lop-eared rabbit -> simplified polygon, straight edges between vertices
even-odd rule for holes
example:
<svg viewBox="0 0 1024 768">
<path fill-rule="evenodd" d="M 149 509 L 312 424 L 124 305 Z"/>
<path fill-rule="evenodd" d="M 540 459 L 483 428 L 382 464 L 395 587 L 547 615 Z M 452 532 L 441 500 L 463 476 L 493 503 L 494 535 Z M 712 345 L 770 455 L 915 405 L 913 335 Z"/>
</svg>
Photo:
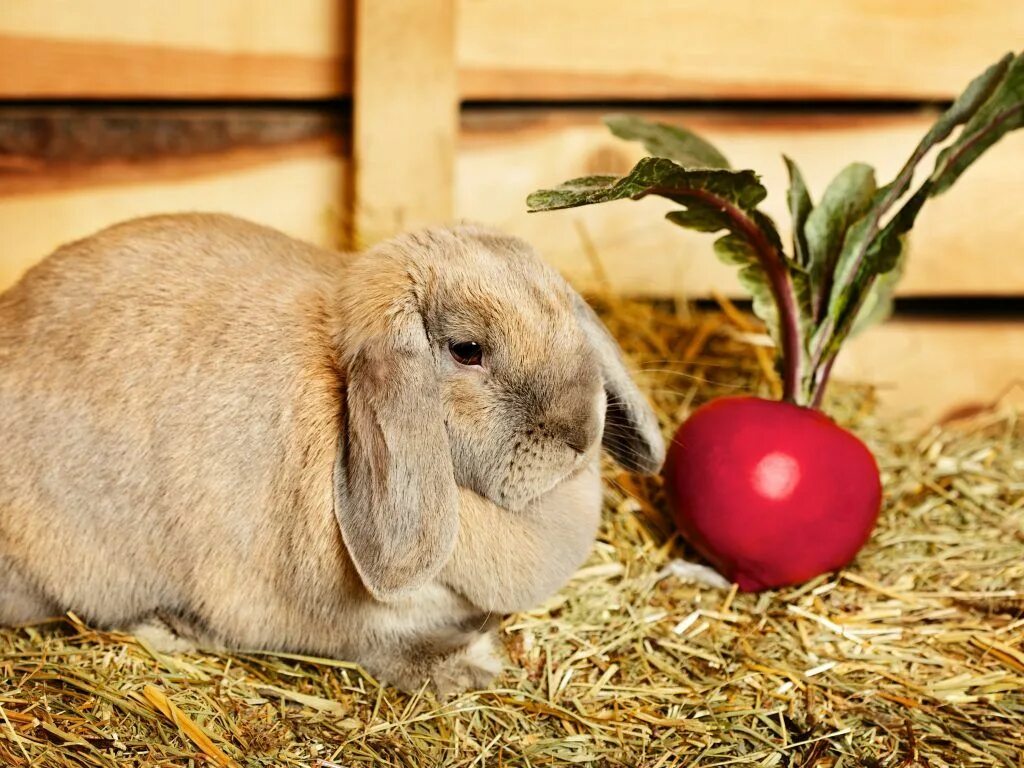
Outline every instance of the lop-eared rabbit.
<svg viewBox="0 0 1024 768">
<path fill-rule="evenodd" d="M 171 645 L 179 638 L 213 647 L 299 652 L 348 659 L 406 690 L 428 682 L 441 693 L 483 685 L 499 670 L 492 631 L 496 615 L 532 607 L 561 586 L 587 555 L 598 524 L 601 494 L 598 460 L 602 444 L 625 468 L 656 472 L 665 454 L 656 419 L 624 368 L 618 347 L 585 302 L 520 239 L 472 225 L 430 229 L 392 239 L 357 256 L 327 252 L 250 222 L 223 215 L 188 214 L 135 219 L 63 247 L 28 272 L 0 301 L 0 624 L 21 624 L 72 611 L 99 626 L 147 631 Z"/>
</svg>

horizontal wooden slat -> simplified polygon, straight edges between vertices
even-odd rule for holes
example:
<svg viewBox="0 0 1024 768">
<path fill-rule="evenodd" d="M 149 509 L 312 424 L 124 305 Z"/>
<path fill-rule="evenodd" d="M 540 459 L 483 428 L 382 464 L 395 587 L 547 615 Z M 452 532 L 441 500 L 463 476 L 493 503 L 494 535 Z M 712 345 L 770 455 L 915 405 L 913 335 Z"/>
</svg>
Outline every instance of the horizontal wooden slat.
<svg viewBox="0 0 1024 768">
<path fill-rule="evenodd" d="M 836 377 L 876 385 L 882 413 L 905 419 L 908 425 L 919 426 L 976 409 L 990 407 L 997 399 L 1006 398 L 1024 404 L 1024 318 L 1023 314 L 1014 321 L 895 320 L 873 328 L 850 340 L 839 356 L 834 373 Z"/>
<path fill-rule="evenodd" d="M 351 0 L 311 0 L 283 4 L 274 0 L 179 0 L 171 4 L 154 0 L 104 0 L 100 3 L 71 0 L 10 0 L 0 5 L 0 98 L 321 98 L 347 94 L 351 89 Z"/>
<path fill-rule="evenodd" d="M 46 218 L 45 232 L 31 239 L 4 237 L 3 270 L 10 276 L 55 245 L 117 218 L 102 214 L 94 222 L 68 205 L 94 187 L 101 197 L 110 186 L 142 185 L 151 191 L 151 205 L 160 208 L 158 195 L 167 190 L 166 210 L 183 203 L 177 185 L 287 159 L 304 158 L 310 167 L 331 174 L 338 154 L 347 155 L 347 122 L 325 110 L 84 111 L 0 109 L 0 231 L 18 231 L 5 228 L 4 211 L 30 206 Z M 594 286 L 598 274 L 582 239 L 589 239 L 613 288 L 627 294 L 661 296 L 707 296 L 714 290 L 742 296 L 733 269 L 718 263 L 711 251 L 712 236 L 682 231 L 660 217 L 672 205 L 655 199 L 543 214 L 526 214 L 524 198 L 534 189 L 585 173 L 625 171 L 643 152 L 639 146 L 612 138 L 600 124 L 597 111 L 499 111 L 465 112 L 456 173 L 456 216 L 492 223 L 531 239 L 548 259 L 582 287 Z M 1024 296 L 1024 259 L 1016 258 L 1024 225 L 1024 209 L 1018 204 L 1024 156 L 1023 133 L 1009 136 L 966 173 L 951 192 L 928 203 L 915 230 L 901 293 L 907 296 L 978 295 Z M 684 111 L 660 115 L 699 130 L 719 143 L 736 165 L 761 169 L 770 194 L 766 207 L 786 232 L 788 217 L 784 209 L 785 173 L 778 155 L 783 150 L 800 161 L 816 196 L 842 164 L 855 158 L 876 164 L 884 181 L 894 173 L 931 119 L 927 114 L 809 114 Z M 279 190 L 284 206 L 297 194 L 312 207 L 340 209 L 341 187 L 314 185 L 310 188 Z M 233 205 L 244 206 L 249 188 L 238 188 Z M 203 207 L 205 201 L 197 198 L 189 207 Z M 48 248 L 37 248 L 44 234 Z"/>
<path fill-rule="evenodd" d="M 674 205 L 655 198 L 557 212 L 526 214 L 524 199 L 529 192 L 579 175 L 624 172 L 644 153 L 641 146 L 613 138 L 601 124 L 599 111 L 563 110 L 484 110 L 465 113 L 458 161 L 456 210 L 459 216 L 494 223 L 527 237 L 559 268 L 580 285 L 593 285 L 599 275 L 582 241 L 590 240 L 613 289 L 630 294 L 661 296 L 707 296 L 714 290 L 742 296 L 733 268 L 718 263 L 711 251 L 713 236 L 685 231 L 664 221 L 661 215 Z M 1020 258 L 1024 211 L 1020 203 L 1024 165 L 1024 131 L 1007 137 L 966 173 L 951 191 L 927 204 L 912 235 L 906 273 L 900 289 L 901 295 L 1024 295 L 1024 258 Z M 780 155 L 784 152 L 801 164 L 814 197 L 820 196 L 829 179 L 847 163 L 859 159 L 877 167 L 880 184 L 892 178 L 935 116 L 924 112 L 863 113 L 674 111 L 647 115 L 692 127 L 719 145 L 735 167 L 759 170 L 769 193 L 764 209 L 774 217 L 788 243 L 787 178 Z"/>
<path fill-rule="evenodd" d="M 1010 0 L 907 0 L 897 3 L 874 0 L 790 0 L 782 4 L 751 0 L 710 3 L 703 0 L 646 0 L 632 4 L 608 0 L 560 0 L 551 4 L 518 0 L 461 0 L 458 4 L 457 54 L 463 99 L 556 99 L 823 98 L 948 99 L 994 58 L 1024 41 L 1024 4 Z M 0 6 L 0 97 L 296 98 L 336 96 L 350 92 L 351 0 L 305 0 L 293 4 L 264 0 L 102 0 L 5 0 Z"/>
<path fill-rule="evenodd" d="M 613 0 L 561 0 L 544 4 L 516 0 L 463 0 L 460 7 L 459 52 L 463 96 L 474 99 L 503 99 L 820 98 L 947 99 L 955 95 L 967 81 L 1005 51 L 1019 48 L 1024 40 L 1024 3 L 1007 0 L 827 0 L 788 0 L 779 3 L 762 0 L 646 0 L 630 3 Z"/>
<path fill-rule="evenodd" d="M 594 287 L 598 273 L 583 241 L 589 240 L 613 289 L 629 294 L 659 296 L 708 296 L 713 291 L 742 296 L 733 269 L 718 263 L 711 252 L 712 236 L 683 231 L 661 219 L 671 204 L 654 199 L 542 214 L 526 214 L 524 198 L 534 189 L 585 173 L 625 171 L 643 152 L 639 146 L 612 138 L 600 124 L 597 111 L 499 111 L 465 112 L 456 171 L 456 216 L 492 223 L 529 238 L 547 258 L 579 285 Z M 50 247 L 117 218 L 103 214 L 93 222 L 67 205 L 95 187 L 101 197 L 111 185 L 143 185 L 155 196 L 168 189 L 167 209 L 182 202 L 176 185 L 286 159 L 302 158 L 327 173 L 347 151 L 347 122 L 325 110 L 75 111 L 71 110 L 0 110 L 0 231 L 18 231 L 6 229 L 3 211 L 29 205 L 46 218 L 45 237 Z M 980 295 L 1024 296 L 1024 259 L 1016 258 L 1024 225 L 1024 209 L 1018 204 L 1024 156 L 1024 133 L 1010 135 L 968 172 L 949 193 L 928 203 L 913 234 L 902 296 Z M 893 175 L 931 119 L 927 114 L 809 114 L 684 111 L 660 115 L 699 130 L 718 142 L 737 166 L 761 169 L 770 193 L 766 206 L 785 233 L 789 218 L 784 209 L 785 173 L 778 154 L 784 150 L 802 164 L 813 193 L 819 196 L 829 178 L 848 160 L 861 159 L 877 165 L 882 181 Z M 26 265 L 46 252 L 39 238 L 4 237 L 3 270 L 16 275 L 10 264 Z M 279 189 L 284 207 L 297 194 L 311 207 L 339 209 L 342 188 L 316 185 L 299 190 Z M 234 205 L 242 206 L 250 189 L 238 188 Z"/>
<path fill-rule="evenodd" d="M 0 290 L 13 282 L 30 266 L 59 245 L 126 218 L 154 213 L 187 210 L 209 210 L 230 212 L 275 226 L 289 233 L 329 247 L 339 244 L 348 212 L 350 153 L 348 116 L 343 111 L 318 108 L 169 108 L 27 107 L 0 107 Z"/>
<path fill-rule="evenodd" d="M 324 145 L 348 155 L 349 116 L 343 111 L 302 107 L 282 108 L 208 108 L 0 107 L 0 197 L 160 178 L 193 176 L 208 165 L 215 170 L 252 163 L 252 154 L 265 160 L 268 151 L 275 157 L 309 154 L 309 147 Z"/>
<path fill-rule="evenodd" d="M 337 247 L 343 228 L 343 219 L 348 206 L 346 195 L 349 161 L 335 141 L 317 140 L 279 146 L 241 148 L 168 162 L 112 163 L 77 172 L 88 175 L 90 183 L 84 186 L 73 176 L 67 186 L 0 197 L 0 291 L 14 283 L 23 272 L 59 245 L 124 219 L 150 214 L 183 211 L 213 211 L 231 213 L 263 223 L 326 247 Z"/>
</svg>

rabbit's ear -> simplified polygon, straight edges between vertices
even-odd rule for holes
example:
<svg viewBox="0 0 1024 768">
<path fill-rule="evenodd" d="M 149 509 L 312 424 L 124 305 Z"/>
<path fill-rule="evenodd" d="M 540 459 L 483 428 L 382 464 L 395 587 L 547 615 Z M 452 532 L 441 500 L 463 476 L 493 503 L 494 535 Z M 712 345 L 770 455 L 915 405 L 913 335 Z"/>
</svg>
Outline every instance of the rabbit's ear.
<svg viewBox="0 0 1024 768">
<path fill-rule="evenodd" d="M 665 447 L 656 416 L 628 373 L 618 345 L 594 312 L 582 297 L 574 293 L 575 309 L 583 330 L 596 354 L 601 370 L 607 397 L 606 419 L 602 443 L 607 451 L 625 468 L 646 473 L 656 473 L 661 467 L 665 458 Z"/>
<path fill-rule="evenodd" d="M 366 588 L 375 597 L 382 600 L 396 599 L 434 577 L 451 555 L 458 528 L 458 496 L 431 349 L 420 313 L 405 307 L 388 317 L 388 330 L 363 340 L 347 360 L 346 412 L 335 469 L 335 512 L 346 547 Z"/>
</svg>

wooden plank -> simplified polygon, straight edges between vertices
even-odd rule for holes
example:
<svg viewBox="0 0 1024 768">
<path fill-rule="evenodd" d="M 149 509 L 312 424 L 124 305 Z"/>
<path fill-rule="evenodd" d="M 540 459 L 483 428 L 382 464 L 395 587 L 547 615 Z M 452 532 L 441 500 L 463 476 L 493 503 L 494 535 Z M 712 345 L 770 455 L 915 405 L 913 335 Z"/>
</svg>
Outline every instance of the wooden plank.
<svg viewBox="0 0 1024 768">
<path fill-rule="evenodd" d="M 640 154 L 639 147 L 610 137 L 599 123 L 597 112 L 494 111 L 465 114 L 457 164 L 455 216 L 490 222 L 527 237 L 557 266 L 583 287 L 595 286 L 595 270 L 581 243 L 577 222 L 591 239 L 614 288 L 628 294 L 663 296 L 707 296 L 713 290 L 741 296 L 733 270 L 716 262 L 711 252 L 712 237 L 683 231 L 664 222 L 659 215 L 670 205 L 654 199 L 546 214 L 525 214 L 524 197 L 533 189 L 584 173 L 625 171 Z M 65 205 L 87 189 L 139 183 L 154 193 L 181 183 L 287 159 L 348 154 L 345 121 L 323 110 L 58 110 L 0 109 L 0 204 L 10 197 L 35 195 L 50 243 L 63 242 L 118 217 L 102 215 L 92 225 Z M 1020 169 L 1024 166 L 1024 133 L 1007 137 L 963 177 L 950 193 L 929 203 L 914 234 L 902 295 L 1024 295 L 1024 259 L 1007 256 L 1019 252 L 1019 233 L 1024 230 L 1024 211 L 1018 206 Z M 687 111 L 662 115 L 696 128 L 720 143 L 736 164 L 760 168 L 771 191 L 767 208 L 783 226 L 789 220 L 784 210 L 785 174 L 777 154 L 784 150 L 801 161 L 815 195 L 847 158 L 874 162 L 884 179 L 894 172 L 929 121 L 927 115 L 897 113 L 865 115 L 716 113 Z M 2 262 L 24 265 L 43 255 L 32 239 L 5 237 Z M 282 198 L 298 194 L 315 206 L 340 208 L 344 189 L 325 189 L 315 203 L 307 190 L 282 189 Z M 385 203 L 412 175 L 392 178 L 390 161 L 384 161 L 380 181 Z M 164 207 L 183 204 L 173 192 Z"/>
<path fill-rule="evenodd" d="M 341 111 L 312 108 L 209 108 L 41 107 L 0 107 L 0 196 L 138 181 L 193 176 L 206 166 L 215 171 L 247 164 L 266 158 L 268 149 L 275 158 L 309 154 L 310 149 L 323 146 L 336 153 L 348 154 L 349 118 Z"/>
<path fill-rule="evenodd" d="M 906 419 L 909 426 L 923 426 L 956 414 L 989 407 L 1002 398 L 1016 397 L 1015 402 L 1024 402 L 1024 320 L 1023 315 L 1015 320 L 990 321 L 950 320 L 896 320 L 871 329 L 849 341 L 837 360 L 834 375 L 839 378 L 877 385 L 881 414 Z"/>
<path fill-rule="evenodd" d="M 683 231 L 664 222 L 659 215 L 671 205 L 654 199 L 546 214 L 525 214 L 524 198 L 530 190 L 583 173 L 624 171 L 640 154 L 640 148 L 610 137 L 598 122 L 598 113 L 498 111 L 466 113 L 458 155 L 455 216 L 490 222 L 527 237 L 557 266 L 582 287 L 595 286 L 595 270 L 581 243 L 580 225 L 591 239 L 614 288 L 628 294 L 663 296 L 707 296 L 714 290 L 741 296 L 733 270 L 717 262 L 711 252 L 712 237 Z M 80 214 L 65 220 L 62 190 L 72 197 L 88 188 L 141 183 L 152 190 L 284 159 L 344 155 L 348 153 L 345 122 L 326 111 L 308 110 L 56 110 L 0 109 L 0 199 L 35 194 L 41 207 L 54 206 L 45 228 L 54 243 L 84 234 Z M 1007 137 L 963 177 L 949 194 L 928 203 L 914 236 L 901 293 L 908 296 L 963 295 L 1024 295 L 1024 259 L 1009 257 L 1019 251 L 1019 233 L 1024 230 L 1024 211 L 1018 206 L 1020 169 L 1024 166 L 1024 133 Z M 718 141 L 737 164 L 761 168 L 771 193 L 766 207 L 785 229 L 785 175 L 777 153 L 784 150 L 801 161 L 814 193 L 819 194 L 829 178 L 848 157 L 870 161 L 880 168 L 882 179 L 894 172 L 930 119 L 919 114 L 829 115 L 674 112 L 663 116 L 695 127 Z M 3 261 L 24 265 L 44 255 L 22 238 L 5 238 Z M 390 161 L 383 161 L 380 182 L 384 201 L 394 201 L 411 174 L 392 178 Z M 328 189 L 316 205 L 339 207 L 344 189 Z M 113 218 L 104 215 L 85 232 Z M 281 197 L 306 192 L 286 189 Z M 167 204 L 181 204 L 173 193 Z"/>
<path fill-rule="evenodd" d="M 94 166 L 88 174 L 89 183 L 83 185 L 81 175 L 73 185 L 0 196 L 0 231 L 3 235 L 0 251 L 0 291 L 14 283 L 28 268 L 63 243 L 87 235 L 103 227 L 131 217 L 179 211 L 211 211 L 231 213 L 263 223 L 325 247 L 338 246 L 348 205 L 344 190 L 348 188 L 349 161 L 334 143 L 320 140 L 277 147 L 250 147 L 174 161 Z"/>
<path fill-rule="evenodd" d="M 946 99 L 1001 52 L 1018 47 L 1024 36 L 1024 4 L 1005 0 L 905 0 L 899 4 L 872 0 L 791 0 L 785 3 L 739 0 L 711 5 L 701 0 L 651 0 L 630 4 L 607 0 L 560 0 L 556 3 L 524 3 L 520 0 L 443 0 L 435 6 L 442 17 L 448 4 L 457 1 L 459 89 L 468 99 L 857 98 Z M 305 0 L 293 4 L 266 0 L 106 0 L 88 3 L 75 0 L 5 0 L 0 11 L 0 98 L 317 98 L 349 93 L 353 0 Z M 397 29 L 403 17 L 395 14 L 389 23 Z"/>
<path fill-rule="evenodd" d="M 350 157 L 348 116 L 339 110 L 302 107 L 274 108 L 165 108 L 0 106 L 0 232 L 4 233 L 0 262 L 0 290 L 13 282 L 23 271 L 61 244 L 128 217 L 179 210 L 220 210 L 248 217 L 325 246 L 338 246 L 349 214 Z"/>
<path fill-rule="evenodd" d="M 611 137 L 594 110 L 520 110 L 472 110 L 465 113 L 458 157 L 456 215 L 493 223 L 532 240 L 547 258 L 579 285 L 594 286 L 597 274 L 582 242 L 581 229 L 592 243 L 614 289 L 628 294 L 659 296 L 707 296 L 714 291 L 743 296 L 732 268 L 718 263 L 711 252 L 712 236 L 684 231 L 661 218 L 674 205 L 656 198 L 541 214 L 526 214 L 524 197 L 533 190 L 590 173 L 624 173 L 643 153 L 641 146 Z M 1024 295 L 1024 258 L 1017 257 L 1024 228 L 1024 209 L 1019 204 L 1024 163 L 1023 131 L 1005 138 L 963 176 L 951 191 L 927 204 L 912 235 L 907 269 L 900 291 L 905 296 L 958 295 Z M 774 217 L 788 243 L 788 215 L 785 204 L 786 174 L 780 155 L 783 151 L 800 162 L 814 197 L 820 196 L 829 179 L 848 162 L 861 159 L 876 166 L 882 183 L 892 178 L 935 116 L 926 112 L 774 112 L 681 110 L 647 115 L 692 127 L 718 144 L 736 167 L 758 169 L 770 194 L 764 209 Z"/>
<path fill-rule="evenodd" d="M 452 212 L 454 152 L 458 130 L 458 102 L 455 67 L 455 0 L 356 0 L 356 17 L 354 119 L 353 128 L 355 199 L 353 242 L 362 246 L 414 226 L 450 219 Z"/>
<path fill-rule="evenodd" d="M 469 99 L 523 99 L 846 98 L 949 99 L 976 74 L 1005 51 L 1018 49 L 1024 39 L 1024 3 L 1001 0 L 904 0 L 896 3 L 879 0 L 789 0 L 782 2 L 750 0 L 710 3 L 705 0 L 646 0 L 629 4 L 614 0 L 560 0 L 554 3 L 525 3 L 520 0 L 465 0 L 460 5 L 459 50 L 461 92 Z"/>
<path fill-rule="evenodd" d="M 170 4 L 156 0 L 103 0 L 101 4 L 59 0 L 10 0 L 0 12 L 0 98 L 324 98 L 347 94 L 351 88 L 351 0 L 310 0 L 283 4 L 274 0 L 181 0 Z"/>
</svg>

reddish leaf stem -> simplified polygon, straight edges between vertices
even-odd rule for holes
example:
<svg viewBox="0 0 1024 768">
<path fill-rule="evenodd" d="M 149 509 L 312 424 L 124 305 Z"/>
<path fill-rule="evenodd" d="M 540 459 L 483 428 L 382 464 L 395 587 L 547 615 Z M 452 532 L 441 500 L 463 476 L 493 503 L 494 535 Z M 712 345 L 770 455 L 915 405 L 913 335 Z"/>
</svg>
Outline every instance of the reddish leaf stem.
<svg viewBox="0 0 1024 768">
<path fill-rule="evenodd" d="M 655 194 L 673 199 L 695 198 L 718 208 L 731 222 L 733 231 L 741 236 L 751 245 L 768 279 L 778 312 L 782 363 L 783 399 L 802 405 L 800 394 L 803 369 L 803 354 L 799 314 L 794 287 L 780 251 L 769 239 L 759 225 L 740 208 L 722 197 L 703 189 L 668 187 L 656 187 L 648 190 L 644 194 Z"/>
<path fill-rule="evenodd" d="M 833 354 L 818 368 L 815 378 L 815 380 L 812 384 L 812 390 L 810 406 L 819 410 L 823 402 L 824 396 L 834 363 L 837 355 Z"/>
</svg>

